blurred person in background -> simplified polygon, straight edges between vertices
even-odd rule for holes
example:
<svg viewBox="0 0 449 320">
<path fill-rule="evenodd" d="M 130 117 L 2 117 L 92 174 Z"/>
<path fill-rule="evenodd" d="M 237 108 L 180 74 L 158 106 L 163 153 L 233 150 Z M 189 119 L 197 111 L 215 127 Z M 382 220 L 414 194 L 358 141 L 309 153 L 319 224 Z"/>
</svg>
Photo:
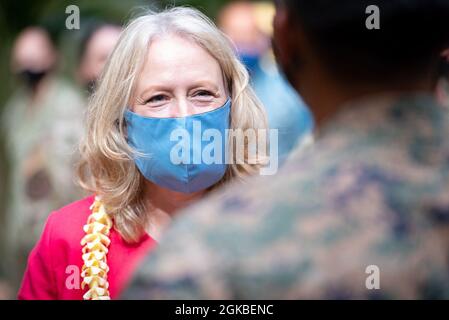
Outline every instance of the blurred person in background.
<svg viewBox="0 0 449 320">
<path fill-rule="evenodd" d="M 251 78 L 251 83 L 258 97 L 262 102 L 267 112 L 270 129 L 278 129 L 279 141 L 278 149 L 280 163 L 284 162 L 288 157 L 291 151 L 298 145 L 311 139 L 313 128 L 313 120 L 310 111 L 296 91 L 288 84 L 278 69 L 274 57 L 271 46 L 272 25 L 275 9 L 273 4 L 269 2 L 234 1 L 224 7 L 219 14 L 218 23 L 220 28 L 232 41 L 236 47 L 237 53 L 242 61 L 249 70 Z"/>
<path fill-rule="evenodd" d="M 249 175 L 259 173 L 264 158 L 250 159 L 248 150 L 261 147 L 260 140 L 244 143 L 242 152 L 232 152 L 233 145 L 225 143 L 229 130 L 243 131 L 267 128 L 265 111 L 250 86 L 248 73 L 235 54 L 228 40 L 205 15 L 194 9 L 174 8 L 160 13 L 149 12 L 135 19 L 128 24 L 106 64 L 98 85 L 89 104 L 86 122 L 86 133 L 80 148 L 79 180 L 82 186 L 93 195 L 56 210 L 49 216 L 42 236 L 30 255 L 19 294 L 19 299 L 115 299 L 119 297 L 141 259 L 151 252 L 177 211 L 211 194 L 231 181 L 245 181 Z M 211 163 L 204 157 L 213 153 Z M 184 154 L 181 162 L 174 155 Z M 178 134 L 186 138 L 180 140 Z"/>
<path fill-rule="evenodd" d="M 278 0 L 274 23 L 274 39 L 276 56 L 290 82 L 312 109 L 318 130 L 312 149 L 290 160 L 269 183 L 262 183 L 258 177 L 243 187 L 233 186 L 186 210 L 174 221 L 157 248 L 141 267 L 125 297 L 139 299 L 386 299 L 449 299 L 449 114 L 434 98 L 436 66 L 449 34 L 449 2 L 445 0 L 341 0 Z M 364 13 L 374 3 L 380 10 L 380 29 L 367 29 L 365 21 L 373 15 Z"/>
<path fill-rule="evenodd" d="M 112 52 L 120 36 L 122 30 L 121 26 L 113 24 L 100 22 L 92 22 L 91 24 L 85 27 L 87 31 L 85 33 L 81 42 L 79 63 L 77 77 L 79 83 L 88 95 L 92 94 L 100 77 L 105 64 L 109 56 Z"/>
<path fill-rule="evenodd" d="M 48 33 L 42 27 L 28 27 L 19 34 L 14 44 L 11 55 L 11 70 L 17 78 L 17 88 L 3 109 L 2 119 L 2 129 L 5 136 L 9 173 L 9 198 L 6 211 L 6 237 L 7 257 L 2 262 L 14 289 L 18 288 L 20 277 L 26 265 L 26 258 L 40 235 L 48 213 L 65 203 L 80 197 L 80 190 L 73 182 L 73 168 L 75 147 L 80 137 L 84 107 L 82 98 L 69 83 L 57 76 L 58 53 Z"/>
</svg>

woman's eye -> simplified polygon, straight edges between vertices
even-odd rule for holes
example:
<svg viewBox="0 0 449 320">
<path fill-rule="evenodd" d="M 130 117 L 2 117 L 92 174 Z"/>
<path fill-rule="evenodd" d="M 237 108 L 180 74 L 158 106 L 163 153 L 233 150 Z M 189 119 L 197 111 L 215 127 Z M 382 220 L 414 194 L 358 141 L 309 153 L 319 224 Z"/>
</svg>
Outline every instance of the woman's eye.
<svg viewBox="0 0 449 320">
<path fill-rule="evenodd" d="M 157 95 L 152 97 L 145 102 L 148 104 L 155 104 L 163 102 L 169 99 L 168 98 L 166 95 Z"/>
<path fill-rule="evenodd" d="M 196 92 L 195 91 L 194 97 L 209 97 L 213 96 L 212 92 L 205 90 L 200 90 Z"/>
</svg>

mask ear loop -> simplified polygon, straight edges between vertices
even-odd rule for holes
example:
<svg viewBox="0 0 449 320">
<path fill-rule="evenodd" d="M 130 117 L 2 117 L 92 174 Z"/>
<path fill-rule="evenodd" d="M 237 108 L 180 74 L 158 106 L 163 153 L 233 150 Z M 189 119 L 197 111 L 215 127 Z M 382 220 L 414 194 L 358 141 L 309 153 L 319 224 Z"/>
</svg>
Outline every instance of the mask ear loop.
<svg viewBox="0 0 449 320">
<path fill-rule="evenodd" d="M 127 140 L 127 122 L 123 114 L 122 119 L 122 121 L 119 120 L 121 119 L 117 119 L 114 121 L 114 125 L 115 127 L 122 136 Z"/>
<path fill-rule="evenodd" d="M 137 157 L 145 157 L 149 156 L 136 150 L 129 145 L 128 136 L 128 124 L 124 113 L 123 112 L 122 121 L 122 125 L 120 125 L 120 120 L 118 119 L 117 118 L 114 122 L 116 127 L 120 134 L 124 139 L 127 146 L 128 146 L 129 150 L 131 153 L 131 159 L 129 160 L 133 161 Z M 129 110 L 127 107 L 124 111 Z"/>
<path fill-rule="evenodd" d="M 119 134 L 124 140 L 125 144 L 127 145 L 132 156 L 129 160 L 133 161 L 134 157 L 139 156 L 143 156 L 143 154 L 141 154 L 136 150 L 135 150 L 129 145 L 128 138 L 128 127 L 126 118 L 124 114 L 123 114 L 121 122 L 119 118 L 114 121 L 114 124 Z"/>
</svg>

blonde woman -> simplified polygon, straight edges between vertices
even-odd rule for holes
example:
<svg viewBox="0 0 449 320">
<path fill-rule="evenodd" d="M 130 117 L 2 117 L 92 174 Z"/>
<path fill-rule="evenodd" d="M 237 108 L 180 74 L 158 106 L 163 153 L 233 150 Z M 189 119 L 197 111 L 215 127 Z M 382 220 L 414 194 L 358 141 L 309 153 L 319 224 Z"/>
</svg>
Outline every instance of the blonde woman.
<svg viewBox="0 0 449 320">
<path fill-rule="evenodd" d="M 230 180 L 257 172 L 260 163 L 248 161 L 250 152 L 225 152 L 215 149 L 211 151 L 210 142 L 230 148 L 224 136 L 230 132 L 226 129 L 263 129 L 267 125 L 263 109 L 248 84 L 248 73 L 236 57 L 230 43 L 204 15 L 194 9 L 176 8 L 158 13 L 150 13 L 133 20 L 123 32 L 106 66 L 97 90 L 91 100 L 87 117 L 86 139 L 81 143 L 80 183 L 93 195 L 51 213 L 40 240 L 30 255 L 19 296 L 22 299 L 104 299 L 117 298 L 126 285 L 139 261 L 155 246 L 162 230 L 166 226 L 174 212 L 203 197 L 216 187 Z M 223 161 L 204 161 L 204 154 Z M 231 154 L 233 159 L 224 161 L 225 154 Z M 203 134 L 199 140 L 196 131 L 200 128 Z M 204 140 L 207 130 L 210 141 Z"/>
</svg>

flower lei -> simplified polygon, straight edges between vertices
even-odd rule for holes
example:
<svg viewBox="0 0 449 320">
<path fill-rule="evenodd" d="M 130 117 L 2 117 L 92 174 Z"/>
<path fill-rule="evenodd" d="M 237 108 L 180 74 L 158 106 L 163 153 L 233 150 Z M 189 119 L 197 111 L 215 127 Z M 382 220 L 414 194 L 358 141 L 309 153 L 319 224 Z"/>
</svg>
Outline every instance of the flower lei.
<svg viewBox="0 0 449 320">
<path fill-rule="evenodd" d="M 107 213 L 105 207 L 97 195 L 94 201 L 90 208 L 92 212 L 83 228 L 86 235 L 81 239 L 82 251 L 82 258 L 84 262 L 81 275 L 83 279 L 81 286 L 83 290 L 86 286 L 90 289 L 82 296 L 84 300 L 110 300 L 109 285 L 107 278 L 107 274 L 109 270 L 107 263 L 107 259 L 108 247 L 110 243 L 109 234 L 113 224 L 112 218 Z"/>
</svg>

